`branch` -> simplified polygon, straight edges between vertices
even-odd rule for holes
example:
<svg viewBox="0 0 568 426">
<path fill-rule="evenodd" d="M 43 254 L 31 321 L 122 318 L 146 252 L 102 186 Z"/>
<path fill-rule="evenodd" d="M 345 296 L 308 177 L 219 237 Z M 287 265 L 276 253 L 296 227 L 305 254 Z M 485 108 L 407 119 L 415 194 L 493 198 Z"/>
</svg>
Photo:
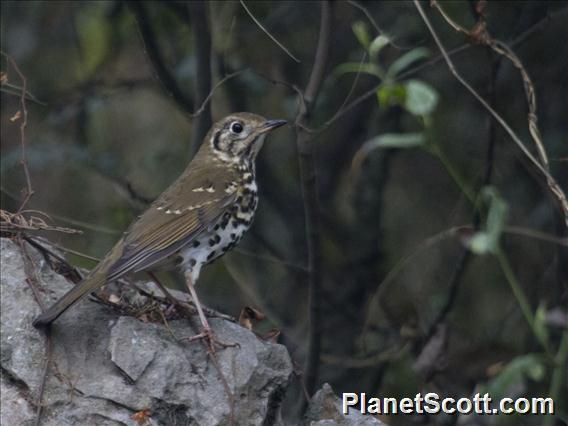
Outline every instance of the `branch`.
<svg viewBox="0 0 568 426">
<path fill-rule="evenodd" d="M 321 327 L 321 254 L 320 223 L 314 154 L 314 147 L 310 135 L 305 128 L 308 123 L 310 115 L 322 83 L 327 64 L 330 47 L 331 15 L 331 6 L 329 1 L 325 0 L 321 2 L 321 16 L 319 37 L 314 62 L 308 83 L 303 96 L 300 97 L 300 110 L 295 122 L 296 141 L 298 148 L 300 176 L 305 219 L 305 227 L 308 255 L 309 315 L 309 337 L 307 359 L 305 372 L 306 387 L 309 393 L 313 394 L 318 377 L 318 372 L 321 349 L 322 332 Z"/>
<path fill-rule="evenodd" d="M 128 1 L 128 4 L 135 17 L 142 40 L 147 54 L 153 67 L 158 79 L 164 88 L 172 97 L 177 104 L 184 110 L 191 113 L 193 109 L 193 102 L 191 98 L 181 90 L 177 83 L 176 79 L 167 67 L 163 58 L 157 42 L 157 37 L 150 23 L 149 18 L 144 7 L 144 3 L 139 1 Z"/>
<path fill-rule="evenodd" d="M 211 37 L 208 24 L 208 19 L 205 7 L 205 3 L 202 1 L 188 1 L 188 6 L 192 20 L 192 25 L 194 40 L 194 44 L 196 63 L 196 71 L 194 89 L 194 111 L 199 110 L 197 117 L 192 126 L 192 142 L 190 146 L 190 155 L 192 158 L 199 148 L 203 139 L 207 133 L 212 124 L 211 111 L 211 106 L 206 100 L 210 98 L 211 88 Z"/>
<path fill-rule="evenodd" d="M 472 257 L 471 252 L 465 247 L 461 247 L 458 260 L 451 276 L 450 283 L 448 287 L 448 295 L 442 307 L 430 325 L 424 339 L 415 346 L 416 352 L 420 352 L 427 347 L 431 339 L 435 336 L 439 326 L 446 321 L 447 317 L 453 308 L 467 268 Z M 496 133 L 495 121 L 488 117 L 487 137 L 488 137 L 486 161 L 482 182 L 477 191 L 476 198 L 478 198 L 480 189 L 490 185 L 494 166 L 494 156 Z M 496 81 L 500 63 L 500 58 L 495 58 L 492 51 L 488 49 L 488 59 L 491 71 L 488 83 L 488 91 L 487 95 L 492 108 L 495 108 L 496 100 Z M 476 22 L 476 26 L 485 27 L 485 15 L 474 5 L 473 0 L 469 3 Z M 474 230 L 478 232 L 481 222 L 481 216 L 478 210 L 474 209 L 472 221 Z"/>
<path fill-rule="evenodd" d="M 414 4 L 443 56 L 451 73 L 482 105 L 507 133 L 513 141 L 535 167 L 544 177 L 550 190 L 558 202 L 563 212 L 565 226 L 568 227 L 568 201 L 561 187 L 550 173 L 545 165 L 541 164 L 527 148 L 509 125 L 465 79 L 460 75 L 452 61 L 418 0 L 414 0 Z"/>
<path fill-rule="evenodd" d="M 537 123 L 537 118 L 536 93 L 531 79 L 520 60 L 512 50 L 502 42 L 491 37 L 483 20 L 478 22 L 472 30 L 466 30 L 450 18 L 441 7 L 436 0 L 432 0 L 432 6 L 437 9 L 445 20 L 449 24 L 457 31 L 465 34 L 475 42 L 483 44 L 487 46 L 497 53 L 509 59 L 520 72 L 524 85 L 529 110 L 528 119 L 530 133 L 535 143 L 540 160 L 543 166 L 548 169 L 549 167 L 549 161 L 543 144 L 541 138 Z"/>
<path fill-rule="evenodd" d="M 2 51 L 1 53 L 12 66 L 21 81 L 20 104 L 21 109 L 14 114 L 10 119 L 11 122 L 21 120 L 20 127 L 20 134 L 21 156 L 20 163 L 22 166 L 26 182 L 25 188 L 23 189 L 24 197 L 18 209 L 17 214 L 21 213 L 34 193 L 31 182 L 31 179 L 28 167 L 26 151 L 26 137 L 25 132 L 27 124 L 28 113 L 26 103 L 27 81 L 24 75 L 20 70 L 17 64 L 13 58 Z M 4 76 L 7 83 L 8 76 Z"/>
<path fill-rule="evenodd" d="M 302 62 L 294 56 L 290 51 L 271 34 L 256 18 L 248 8 L 245 4 L 243 0 L 240 0 L 240 3 L 244 9 L 251 18 L 260 29 L 276 44 L 291 58 L 298 63 Z"/>
<path fill-rule="evenodd" d="M 336 121 L 343 117 L 347 113 L 361 103 L 376 96 L 376 91 L 384 85 L 383 81 L 365 92 L 358 97 L 348 105 L 340 109 L 320 127 L 315 129 L 306 129 L 313 133 L 319 133 L 324 131 Z M 516 46 L 522 43 L 527 39 L 538 31 L 544 28 L 553 20 L 567 12 L 568 8 L 564 9 L 549 15 L 533 25 L 517 37 L 510 43 L 510 47 Z M 442 61 L 445 58 L 440 54 L 432 59 L 406 71 L 398 75 L 394 82 L 400 81 L 414 75 L 419 72 Z M 470 49 L 474 46 L 468 43 L 448 51 L 447 54 L 450 57 Z"/>
</svg>

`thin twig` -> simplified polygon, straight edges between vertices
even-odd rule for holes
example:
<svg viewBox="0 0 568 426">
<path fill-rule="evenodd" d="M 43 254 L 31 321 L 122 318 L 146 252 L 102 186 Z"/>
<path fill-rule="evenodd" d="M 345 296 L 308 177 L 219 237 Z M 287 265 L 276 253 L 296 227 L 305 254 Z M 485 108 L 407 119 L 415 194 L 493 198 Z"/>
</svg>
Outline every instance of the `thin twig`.
<svg viewBox="0 0 568 426">
<path fill-rule="evenodd" d="M 487 102 L 461 75 L 457 70 L 431 23 L 424 11 L 421 4 L 418 0 L 413 0 L 416 8 L 423 20 L 443 56 L 450 71 L 455 78 L 472 94 L 503 128 L 518 147 L 536 168 L 545 178 L 551 191 L 558 201 L 563 212 L 565 226 L 568 226 L 568 201 L 561 187 L 543 164 L 533 156 L 514 131 L 509 125 Z"/>
<path fill-rule="evenodd" d="M 262 31 L 276 44 L 291 58 L 298 63 L 302 62 L 294 56 L 290 51 L 271 34 L 256 18 L 248 8 L 243 0 L 240 0 L 240 3 L 244 9 L 251 18 Z"/>
<path fill-rule="evenodd" d="M 378 89 L 384 86 L 385 82 L 381 82 L 371 88 L 362 94 L 341 110 L 337 112 L 321 126 L 316 128 L 305 129 L 312 133 L 321 133 L 354 108 L 363 102 L 375 96 Z M 540 20 L 517 37 L 509 44 L 512 47 L 519 45 L 539 30 L 545 27 L 551 20 L 556 19 L 568 10 L 568 8 L 565 8 Z M 441 54 L 431 59 L 398 75 L 392 82 L 400 81 L 412 76 L 419 72 L 440 62 L 444 59 L 444 56 Z M 472 48 L 472 44 L 467 43 L 446 52 L 448 56 L 452 57 L 459 53 L 466 51 Z"/>
<path fill-rule="evenodd" d="M 53 246 L 55 248 L 62 251 L 62 252 L 71 254 L 97 263 L 101 261 L 101 259 L 97 257 L 91 256 L 81 252 L 68 248 L 52 242 L 48 243 Z"/>
<path fill-rule="evenodd" d="M 211 47 L 211 37 L 206 10 L 206 2 L 201 0 L 188 2 L 188 7 L 192 21 L 192 27 L 196 65 L 196 69 L 193 88 L 194 88 L 194 112 L 192 116 L 196 118 L 192 126 L 192 140 L 190 146 L 190 157 L 194 156 L 212 124 L 211 109 L 210 103 L 206 102 L 212 92 L 211 87 L 212 72 L 210 60 L 212 52 Z"/>
<path fill-rule="evenodd" d="M 376 96 L 377 91 L 386 84 L 384 80 L 366 91 L 346 106 L 338 109 L 331 118 L 324 122 L 324 124 L 317 128 L 305 129 L 312 133 L 321 133 L 350 111 L 363 102 L 371 98 Z M 443 60 L 442 54 L 426 62 L 399 74 L 399 75 L 388 83 L 391 84 L 400 81 L 413 75 Z M 450 55 L 455 55 L 472 47 L 469 45 L 465 44 L 458 47 L 449 52 Z"/>
<path fill-rule="evenodd" d="M 27 80 L 21 71 L 16 62 L 11 56 L 2 51 L 0 53 L 5 56 L 9 63 L 11 64 L 21 81 L 20 105 L 21 109 L 12 117 L 11 121 L 21 120 L 20 125 L 20 134 L 21 156 L 20 163 L 22 166 L 26 182 L 26 186 L 24 189 L 24 197 L 17 211 L 18 214 L 24 209 L 34 192 L 32 187 L 30 174 L 28 167 L 26 151 L 26 140 L 25 131 L 27 126 L 28 112 L 26 104 Z"/>
<path fill-rule="evenodd" d="M 308 255 L 309 305 L 309 337 L 305 378 L 306 376 L 306 386 L 310 394 L 314 392 L 318 377 L 319 360 L 320 356 L 322 335 L 321 322 L 322 318 L 321 307 L 321 247 L 320 224 L 314 153 L 314 146 L 311 135 L 303 128 L 307 125 L 321 85 L 323 81 L 329 55 L 332 17 L 331 5 L 329 1 L 321 1 L 320 31 L 313 65 L 308 83 L 304 92 L 304 101 L 295 122 L 295 128 L 297 140 L 301 185 L 305 219 L 305 225 Z"/>
<path fill-rule="evenodd" d="M 371 14 L 366 7 L 365 7 L 359 3 L 353 0 L 348 0 L 347 2 L 351 5 L 363 12 L 363 13 L 367 18 L 372 25 L 379 34 L 383 34 L 384 32 L 379 26 Z"/>
<path fill-rule="evenodd" d="M 358 2 L 353 0 L 348 0 L 347 2 L 354 7 L 360 10 L 366 17 L 377 32 L 382 35 L 386 35 L 386 32 L 381 29 L 367 8 Z M 388 37 L 390 45 L 399 50 L 408 49 L 407 47 L 400 46 L 391 39 L 391 37 Z"/>
<path fill-rule="evenodd" d="M 371 315 L 369 313 L 377 301 L 381 300 L 381 294 L 386 290 L 388 286 L 405 267 L 414 258 L 425 250 L 432 247 L 445 240 L 456 235 L 457 231 L 464 228 L 464 226 L 458 226 L 447 229 L 436 234 L 419 243 L 410 253 L 400 258 L 385 276 L 381 282 L 376 287 L 377 289 L 369 299 L 367 307 L 367 313 L 365 316 L 366 320 L 363 326 L 361 334 L 365 336 L 370 326 L 370 321 Z"/>
<path fill-rule="evenodd" d="M 52 270 L 58 274 L 63 276 L 70 281 L 76 284 L 80 282 L 83 278 L 83 274 L 75 267 L 68 263 L 68 261 L 57 253 L 50 249 L 50 245 L 58 249 L 58 246 L 52 243 L 42 241 L 42 239 L 37 237 L 32 237 L 21 233 L 23 239 L 41 253 Z"/>
<path fill-rule="evenodd" d="M 558 245 L 564 247 L 568 247 L 568 237 L 559 237 L 552 235 L 550 235 L 540 231 L 527 228 L 520 227 L 514 226 L 506 226 L 503 232 L 506 234 L 526 237 L 534 239 L 540 241 Z"/>
<path fill-rule="evenodd" d="M 339 106 L 338 112 L 341 112 L 349 100 L 353 93 L 356 87 L 361 74 L 362 68 L 367 56 L 367 52 L 364 52 L 361 59 L 357 72 L 354 79 L 353 80 L 351 87 L 348 93 L 340 107 Z"/>
<path fill-rule="evenodd" d="M 528 115 L 528 121 L 530 133 L 537 149 L 537 152 L 544 167 L 548 169 L 549 162 L 547 154 L 543 144 L 537 122 L 538 118 L 537 114 L 536 97 L 534 85 L 528 73 L 517 55 L 504 43 L 491 37 L 483 20 L 477 24 L 473 30 L 467 30 L 454 21 L 444 10 L 436 0 L 432 0 L 431 5 L 438 10 L 444 19 L 457 31 L 463 33 L 476 42 L 484 44 L 491 48 L 494 51 L 510 60 L 519 71 L 523 81 L 529 110 Z"/>
<path fill-rule="evenodd" d="M 250 70 L 245 68 L 246 69 L 239 70 L 231 73 L 227 75 L 217 82 L 210 91 L 201 104 L 192 114 L 189 114 L 190 117 L 194 118 L 202 114 L 206 107 L 210 102 L 211 98 L 219 87 L 229 80 L 234 78 Z"/>
<path fill-rule="evenodd" d="M 33 210 L 24 210 L 19 213 L 12 213 L 2 209 L 0 209 L 0 232 L 12 233 L 24 231 L 34 231 L 38 230 L 62 232 L 72 234 L 81 234 L 82 232 L 74 229 L 50 225 L 41 217 L 29 213 L 36 213 L 45 217 L 49 220 L 52 220 L 48 215 L 42 212 Z"/>
<path fill-rule="evenodd" d="M 18 86 L 2 80 L 0 90 L 1 91 L 10 95 L 20 97 L 22 92 L 22 88 Z M 39 100 L 32 94 L 28 91 L 25 91 L 25 99 L 32 102 L 42 106 L 47 106 L 47 103 L 43 102 Z M 4 76 L 4 74 L 1 75 Z"/>
<path fill-rule="evenodd" d="M 472 256 L 470 251 L 462 247 L 459 259 L 450 279 L 448 295 L 442 307 L 438 312 L 435 318 L 431 323 L 422 342 L 419 343 L 415 349 L 416 353 L 420 353 L 427 345 L 432 337 L 435 335 L 439 325 L 444 322 L 452 309 L 457 298 L 460 286 L 469 262 Z"/>
<path fill-rule="evenodd" d="M 421 353 L 429 344 L 430 340 L 436 336 L 440 325 L 445 322 L 447 317 L 453 308 L 455 303 L 469 263 L 472 258 L 472 253 L 465 247 L 461 247 L 458 260 L 452 274 L 448 288 L 448 295 L 443 305 L 439 310 L 434 320 L 430 324 L 424 338 L 415 344 L 415 353 Z M 475 198 L 478 199 L 481 189 L 490 185 L 494 163 L 495 135 L 496 137 L 495 121 L 488 117 L 488 138 L 487 157 L 485 169 L 482 182 Z M 491 50 L 488 50 L 488 56 L 491 66 L 491 71 L 488 86 L 488 97 L 490 106 L 495 108 L 496 78 L 499 65 L 499 61 L 494 61 Z M 473 15 L 476 21 L 476 27 L 485 27 L 485 17 L 481 12 L 470 3 Z M 472 221 L 474 225 L 474 230 L 478 232 L 481 222 L 481 216 L 478 209 L 474 209 Z"/>
<path fill-rule="evenodd" d="M 182 91 L 175 78 L 166 65 L 157 42 L 158 38 L 151 25 L 143 2 L 137 1 L 128 1 L 127 3 L 135 16 L 141 38 L 147 55 L 159 81 L 167 92 L 171 95 L 175 102 L 186 112 L 192 113 L 193 109 L 193 102 L 189 95 Z"/>
</svg>

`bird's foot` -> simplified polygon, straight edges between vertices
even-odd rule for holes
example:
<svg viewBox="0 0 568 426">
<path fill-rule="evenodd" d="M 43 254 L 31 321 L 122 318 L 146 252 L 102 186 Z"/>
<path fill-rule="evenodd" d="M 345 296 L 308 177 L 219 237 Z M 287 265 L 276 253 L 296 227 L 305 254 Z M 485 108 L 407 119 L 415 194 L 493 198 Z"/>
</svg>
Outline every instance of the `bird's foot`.
<svg viewBox="0 0 568 426">
<path fill-rule="evenodd" d="M 192 342 L 197 340 L 204 339 L 204 340 L 209 352 L 214 354 L 216 351 L 216 346 L 222 349 L 229 347 L 240 347 L 239 343 L 227 343 L 223 342 L 218 339 L 213 331 L 210 327 L 207 327 L 202 329 L 200 333 L 189 337 L 185 337 L 180 339 L 188 342 Z"/>
</svg>

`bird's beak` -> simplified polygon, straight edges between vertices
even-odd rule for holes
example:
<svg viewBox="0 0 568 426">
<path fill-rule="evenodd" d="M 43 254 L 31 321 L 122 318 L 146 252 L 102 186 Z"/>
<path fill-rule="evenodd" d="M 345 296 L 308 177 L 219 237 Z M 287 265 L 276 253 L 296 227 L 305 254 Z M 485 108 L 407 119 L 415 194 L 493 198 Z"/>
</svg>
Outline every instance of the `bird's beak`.
<svg viewBox="0 0 568 426">
<path fill-rule="evenodd" d="M 260 132 L 263 133 L 273 130 L 286 124 L 287 124 L 287 120 L 267 120 L 266 122 L 262 124 L 260 128 Z"/>
</svg>

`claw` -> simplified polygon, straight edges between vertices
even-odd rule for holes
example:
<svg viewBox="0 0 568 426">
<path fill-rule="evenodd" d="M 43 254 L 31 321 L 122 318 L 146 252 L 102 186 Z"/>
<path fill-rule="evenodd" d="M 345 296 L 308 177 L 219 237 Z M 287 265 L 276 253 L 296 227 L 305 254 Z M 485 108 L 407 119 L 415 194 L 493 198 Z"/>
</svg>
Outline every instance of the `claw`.
<svg viewBox="0 0 568 426">
<path fill-rule="evenodd" d="M 200 333 L 192 336 L 186 337 L 179 339 L 181 341 L 185 340 L 186 341 L 191 342 L 202 339 L 206 340 L 207 347 L 210 353 L 216 353 L 215 344 L 222 349 L 229 347 L 240 347 L 239 343 L 226 343 L 218 340 L 211 328 L 203 328 Z"/>
</svg>

